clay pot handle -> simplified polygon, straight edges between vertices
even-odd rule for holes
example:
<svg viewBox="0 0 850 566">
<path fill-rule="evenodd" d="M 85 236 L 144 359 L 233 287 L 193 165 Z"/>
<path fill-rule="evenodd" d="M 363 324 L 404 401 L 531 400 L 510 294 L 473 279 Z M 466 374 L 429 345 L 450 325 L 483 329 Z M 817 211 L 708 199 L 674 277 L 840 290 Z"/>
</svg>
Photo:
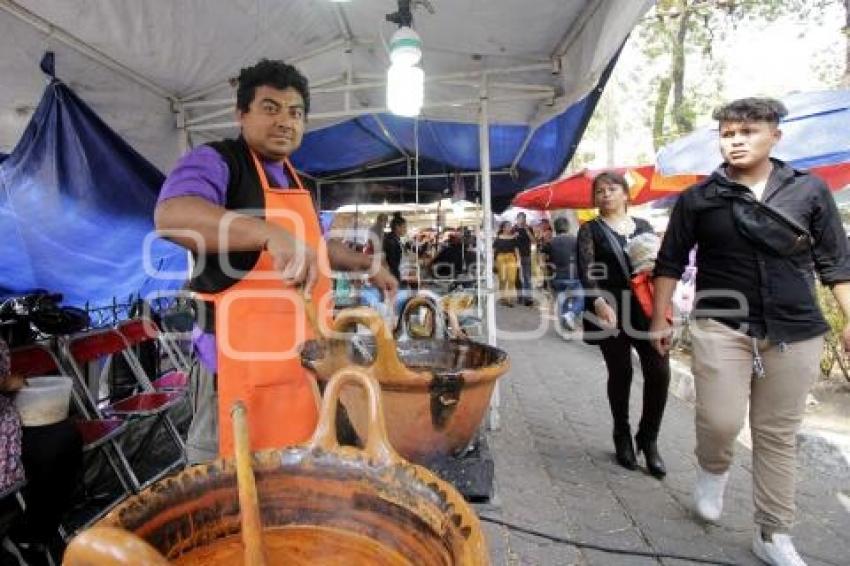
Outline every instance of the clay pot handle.
<svg viewBox="0 0 850 566">
<path fill-rule="evenodd" d="M 369 416 L 367 435 L 364 451 L 370 460 L 381 465 L 387 466 L 403 461 L 391 446 L 388 441 L 382 403 L 380 386 L 376 379 L 366 373 L 361 369 L 352 367 L 339 370 L 331 378 L 325 390 L 322 407 L 316 431 L 309 444 L 310 448 L 319 448 L 330 451 L 338 450 L 339 444 L 336 432 L 336 415 L 341 388 L 348 383 L 357 383 L 362 385 L 368 398 Z"/>
<path fill-rule="evenodd" d="M 373 309 L 366 307 L 357 307 L 343 310 L 334 321 L 334 331 L 339 333 L 345 331 L 358 323 L 368 327 L 370 331 L 374 336 L 376 343 L 376 356 L 370 370 L 373 374 L 380 375 L 382 380 L 391 381 L 403 380 L 409 372 L 398 358 L 394 337 L 378 313 Z"/>
<path fill-rule="evenodd" d="M 428 294 L 420 293 L 408 300 L 404 307 L 399 320 L 399 324 L 402 334 L 410 336 L 409 322 L 409 318 L 415 309 L 424 306 L 430 310 L 434 319 L 434 323 L 429 338 L 444 339 L 446 336 L 446 328 L 444 320 L 444 313 L 437 297 L 433 297 Z"/>
<path fill-rule="evenodd" d="M 111 527 L 93 527 L 84 531 L 73 539 L 66 549 L 62 562 L 62 566 L 89 566 L 95 564 L 99 566 L 123 566 L 127 564 L 135 564 L 145 566 L 166 566 L 170 563 L 148 543 L 134 534 L 122 529 Z"/>
</svg>

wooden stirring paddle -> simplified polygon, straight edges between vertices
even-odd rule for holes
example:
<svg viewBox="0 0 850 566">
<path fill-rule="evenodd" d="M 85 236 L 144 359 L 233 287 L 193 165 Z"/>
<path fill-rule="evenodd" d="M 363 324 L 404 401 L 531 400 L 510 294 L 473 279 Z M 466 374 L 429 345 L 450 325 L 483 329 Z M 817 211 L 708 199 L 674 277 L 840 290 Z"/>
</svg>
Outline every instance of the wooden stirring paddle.
<svg viewBox="0 0 850 566">
<path fill-rule="evenodd" d="M 252 459 L 245 405 L 241 401 L 237 401 L 233 406 L 231 413 L 233 424 L 238 493 L 241 519 L 241 533 L 244 550 L 244 566 L 265 566 L 267 562 L 263 542 L 263 529 L 260 514 L 256 485 L 252 465 Z"/>
</svg>

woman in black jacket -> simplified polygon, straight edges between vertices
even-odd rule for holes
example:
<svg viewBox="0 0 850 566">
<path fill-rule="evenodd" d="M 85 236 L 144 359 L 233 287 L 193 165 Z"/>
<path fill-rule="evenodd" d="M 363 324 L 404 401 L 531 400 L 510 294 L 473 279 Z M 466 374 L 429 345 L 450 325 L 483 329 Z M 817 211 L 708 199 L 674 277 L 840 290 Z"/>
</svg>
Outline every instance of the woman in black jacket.
<svg viewBox="0 0 850 566">
<path fill-rule="evenodd" d="M 578 233 L 579 272 L 585 292 L 584 338 L 586 343 L 599 345 L 608 370 L 607 393 L 614 423 L 613 436 L 617 462 L 628 469 L 636 469 L 637 463 L 629 421 L 629 397 L 633 371 L 631 353 L 632 346 L 638 353 L 644 378 L 643 409 L 635 441 L 638 451 L 644 453 L 648 470 L 654 477 L 661 478 L 666 475 L 666 468 L 657 448 L 656 442 L 666 402 L 670 376 L 669 357 L 660 355 L 651 345 L 647 334 L 649 322 L 631 292 L 629 281 L 631 268 L 624 247 L 631 238 L 653 230 L 647 221 L 629 216 L 627 212 L 629 193 L 625 179 L 616 173 L 604 172 L 595 178 L 592 186 L 594 202 L 598 208 L 599 216 L 581 227 Z"/>
</svg>

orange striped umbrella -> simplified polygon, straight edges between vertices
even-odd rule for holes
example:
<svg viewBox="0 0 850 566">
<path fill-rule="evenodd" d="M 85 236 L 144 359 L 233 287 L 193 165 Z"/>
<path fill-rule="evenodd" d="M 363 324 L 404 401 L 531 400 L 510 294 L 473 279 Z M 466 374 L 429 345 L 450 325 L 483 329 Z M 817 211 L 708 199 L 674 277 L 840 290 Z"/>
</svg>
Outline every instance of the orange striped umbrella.
<svg viewBox="0 0 850 566">
<path fill-rule="evenodd" d="M 591 188 L 593 179 L 604 171 L 611 171 L 623 175 L 629 184 L 630 199 L 633 204 L 641 204 L 679 192 L 702 178 L 695 175 L 681 175 L 665 177 L 657 173 L 653 165 L 630 167 L 618 167 L 605 169 L 583 170 L 562 179 L 540 185 L 517 194 L 512 201 L 513 206 L 538 210 L 545 210 L 569 208 L 576 209 L 593 207 Z"/>
<path fill-rule="evenodd" d="M 705 177 L 698 175 L 685 175 L 663 176 L 651 165 L 630 167 L 618 167 L 605 169 L 583 170 L 565 178 L 522 191 L 515 196 L 512 202 L 513 206 L 534 210 L 573 209 L 586 209 L 594 207 L 590 188 L 594 178 L 604 171 L 611 171 L 623 175 L 629 184 L 630 202 L 636 205 L 642 204 L 679 193 Z M 838 191 L 850 185 L 850 162 L 813 167 L 809 171 L 824 180 L 832 191 Z"/>
</svg>

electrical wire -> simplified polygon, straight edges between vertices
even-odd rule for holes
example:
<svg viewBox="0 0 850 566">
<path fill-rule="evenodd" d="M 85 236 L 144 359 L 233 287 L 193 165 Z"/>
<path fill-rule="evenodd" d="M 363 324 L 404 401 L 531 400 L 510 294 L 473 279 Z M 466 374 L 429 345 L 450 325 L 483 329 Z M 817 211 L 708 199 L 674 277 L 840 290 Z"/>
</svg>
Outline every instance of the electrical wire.
<svg viewBox="0 0 850 566">
<path fill-rule="evenodd" d="M 665 558 L 691 561 L 698 563 L 725 566 L 736 566 L 737 563 L 718 559 L 711 559 L 681 554 L 656 551 L 645 551 L 614 547 L 586 542 L 550 534 L 525 527 L 485 515 L 479 515 L 480 520 L 503 526 L 511 530 L 546 539 L 558 543 L 573 546 L 579 548 L 585 548 L 608 553 L 638 556 L 660 559 Z"/>
</svg>

